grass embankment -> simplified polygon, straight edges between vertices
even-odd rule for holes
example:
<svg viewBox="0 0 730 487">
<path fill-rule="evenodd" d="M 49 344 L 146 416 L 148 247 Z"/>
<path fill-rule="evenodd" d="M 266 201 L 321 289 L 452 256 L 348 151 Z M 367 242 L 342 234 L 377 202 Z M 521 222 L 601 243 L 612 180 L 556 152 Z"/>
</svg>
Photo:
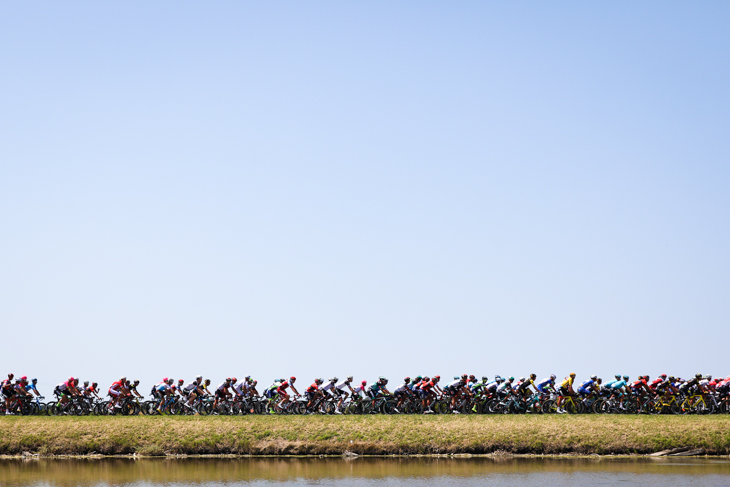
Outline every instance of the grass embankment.
<svg viewBox="0 0 730 487">
<path fill-rule="evenodd" d="M 365 455 L 408 454 L 488 453 L 499 451 L 521 454 L 643 454 L 676 447 L 704 448 L 708 454 L 730 454 L 730 416 L 590 416 L 349 416 L 342 417 L 302 416 L 275 417 L 265 416 L 231 417 L 0 417 L 0 454 L 11 455 L 27 452 L 44 455 L 125 454 L 154 455 L 177 454 L 301 455 L 341 454 L 347 451 Z"/>
</svg>

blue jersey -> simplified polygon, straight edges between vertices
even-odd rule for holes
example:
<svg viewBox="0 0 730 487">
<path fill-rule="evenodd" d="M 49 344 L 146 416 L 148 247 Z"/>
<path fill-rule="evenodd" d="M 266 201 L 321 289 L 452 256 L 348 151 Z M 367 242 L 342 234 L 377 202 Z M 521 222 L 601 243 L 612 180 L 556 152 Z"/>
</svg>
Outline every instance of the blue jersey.
<svg viewBox="0 0 730 487">
<path fill-rule="evenodd" d="M 38 392 L 36 387 L 33 383 L 26 385 L 25 388 L 26 391 L 30 391 L 32 390 L 36 392 Z"/>
<path fill-rule="evenodd" d="M 539 390 L 541 390 L 549 386 L 554 386 L 554 380 L 551 378 L 547 378 L 540 382 L 537 386 Z"/>
<path fill-rule="evenodd" d="M 615 384 L 619 381 L 615 380 L 609 382 L 604 385 L 605 388 L 612 388 L 614 384 Z"/>
<path fill-rule="evenodd" d="M 627 382 L 623 380 L 619 381 L 615 381 L 609 386 L 613 389 L 616 390 L 621 388 L 627 385 Z"/>
<path fill-rule="evenodd" d="M 591 388 L 593 386 L 594 382 L 593 380 L 588 380 L 584 382 L 583 382 L 580 387 L 579 389 L 587 390 Z"/>
</svg>

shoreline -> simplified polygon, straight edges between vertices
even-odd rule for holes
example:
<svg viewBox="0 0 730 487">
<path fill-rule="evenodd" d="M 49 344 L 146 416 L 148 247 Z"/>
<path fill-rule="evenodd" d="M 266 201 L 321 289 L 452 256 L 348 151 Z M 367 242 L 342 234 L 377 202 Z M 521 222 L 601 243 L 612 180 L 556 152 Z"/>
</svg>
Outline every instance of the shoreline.
<svg viewBox="0 0 730 487">
<path fill-rule="evenodd" d="M 638 458 L 664 451 L 671 451 L 685 455 L 696 453 L 714 457 L 730 455 L 730 416 L 529 416 L 484 416 L 256 416 L 234 417 L 21 417 L 0 419 L 0 458 L 289 458 L 340 457 L 445 458 L 504 457 L 508 456 L 613 457 L 620 455 Z"/>
</svg>

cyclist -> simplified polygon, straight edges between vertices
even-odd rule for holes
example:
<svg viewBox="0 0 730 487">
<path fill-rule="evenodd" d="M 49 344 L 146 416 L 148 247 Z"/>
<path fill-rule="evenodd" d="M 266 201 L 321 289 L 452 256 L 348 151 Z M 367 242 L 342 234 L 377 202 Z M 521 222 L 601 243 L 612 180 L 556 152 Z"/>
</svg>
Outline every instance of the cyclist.
<svg viewBox="0 0 730 487">
<path fill-rule="evenodd" d="M 111 402 L 113 407 L 119 407 L 118 403 L 120 399 L 126 395 L 126 377 L 122 377 L 119 381 L 114 382 L 110 387 L 108 393 L 112 398 Z"/>
<path fill-rule="evenodd" d="M 366 391 L 367 385 L 367 381 L 363 380 L 360 385 L 354 388 L 353 391 L 353 399 L 355 395 L 359 397 L 357 398 L 361 398 L 368 392 Z"/>
<path fill-rule="evenodd" d="M 305 390 L 305 396 L 308 400 L 307 409 L 310 409 L 313 405 L 315 401 L 321 394 L 319 387 L 324 381 L 320 378 L 316 378 L 314 382 Z"/>
<path fill-rule="evenodd" d="M 466 389 L 466 380 L 462 377 L 456 379 L 448 384 L 444 386 L 443 390 L 445 394 L 451 396 L 452 409 L 455 413 L 459 413 L 455 409 L 457 400 L 459 399 Z"/>
<path fill-rule="evenodd" d="M 537 384 L 537 389 L 541 394 L 556 393 L 555 384 L 556 377 L 553 373 L 550 377 L 544 379 Z"/>
<path fill-rule="evenodd" d="M 38 379 L 37 378 L 33 378 L 30 384 L 26 385 L 25 389 L 27 390 L 25 391 L 31 392 L 32 391 L 37 397 L 41 397 L 41 395 L 38 390 L 37 387 L 37 383 Z"/>
<path fill-rule="evenodd" d="M 400 409 L 405 400 L 413 394 L 410 383 L 411 381 L 410 377 L 405 377 L 403 383 L 399 386 L 393 391 L 394 396 L 397 400 L 396 408 Z"/>
<path fill-rule="evenodd" d="M 433 380 L 426 376 L 424 376 L 420 384 L 419 390 L 422 402 L 422 406 L 425 414 L 431 414 L 435 412 L 429 406 L 432 400 L 436 398 L 436 393 L 432 389 L 434 388 L 435 384 Z"/>
<path fill-rule="evenodd" d="M 578 388 L 577 392 L 578 392 L 582 399 L 591 398 L 598 392 L 597 381 L 598 379 L 596 375 L 592 375 L 589 380 L 584 381 Z"/>
<path fill-rule="evenodd" d="M 156 397 L 160 400 L 156 409 L 159 413 L 163 414 L 163 406 L 165 410 L 169 407 L 166 403 L 168 397 L 174 394 L 172 387 L 173 379 L 165 378 L 166 379 L 155 387 L 156 393 Z"/>
<path fill-rule="evenodd" d="M 648 374 L 643 376 L 639 376 L 638 380 L 630 384 L 631 391 L 639 397 L 643 399 L 649 394 L 653 396 L 656 395 L 656 391 L 651 388 L 648 383 L 649 379 Z"/>
<path fill-rule="evenodd" d="M 252 380 L 249 384 L 247 381 L 246 391 L 247 389 L 247 394 L 252 397 L 259 397 L 260 395 L 256 388 L 257 384 L 257 380 Z"/>
<path fill-rule="evenodd" d="M 521 377 L 519 382 L 516 388 L 516 392 L 525 400 L 532 392 L 530 388 L 536 393 L 538 392 L 536 385 L 533 383 L 536 378 L 536 374 L 532 373 L 534 374 L 530 374 L 529 378 L 525 378 Z"/>
<path fill-rule="evenodd" d="M 226 380 L 219 385 L 216 390 L 215 394 L 215 398 L 213 406 L 214 411 L 216 409 L 221 399 L 225 401 L 229 397 L 231 396 L 230 392 L 227 390 L 231 388 L 231 378 L 226 378 Z"/>
<path fill-rule="evenodd" d="M 374 401 L 385 394 L 390 394 L 386 387 L 388 380 L 384 377 L 381 376 L 376 382 L 372 384 L 368 387 L 367 392 L 368 396 Z"/>
<path fill-rule="evenodd" d="M 133 394 L 137 396 L 138 398 L 142 398 L 143 397 L 137 390 L 138 385 L 139 387 L 140 381 L 138 380 L 134 380 L 131 384 L 128 380 L 127 383 L 127 390 L 129 394 L 129 395 Z"/>
<path fill-rule="evenodd" d="M 567 412 L 561 408 L 566 396 L 572 396 L 576 394 L 573 389 L 573 385 L 576 375 L 575 373 L 570 373 L 560 385 L 560 394 L 557 401 L 557 412 L 562 413 Z"/>
<path fill-rule="evenodd" d="M 290 396 L 287 394 L 286 389 L 290 387 L 296 396 L 300 396 L 300 395 L 294 385 L 296 378 L 295 376 L 291 376 L 289 381 L 283 380 L 280 384 L 277 390 L 278 395 L 282 398 L 278 404 L 278 407 L 282 407 L 283 404 L 287 404 L 290 400 Z"/>
<path fill-rule="evenodd" d="M 95 399 L 101 400 L 101 398 L 98 394 L 98 384 L 94 381 L 92 384 L 84 389 L 83 394 L 87 399 L 91 400 L 93 395 L 97 398 Z"/>
<path fill-rule="evenodd" d="M 344 380 L 339 382 L 335 387 L 335 392 L 340 398 L 335 412 L 341 414 L 342 410 L 341 409 L 344 402 L 351 394 L 355 394 L 351 384 L 353 380 L 353 376 L 349 376 Z M 347 388 L 350 392 L 346 391 Z"/>
<path fill-rule="evenodd" d="M 667 380 L 667 375 L 665 374 L 660 374 L 655 380 L 650 383 L 649 382 L 649 387 L 652 391 L 656 391 L 657 387 L 657 386 L 661 384 Z"/>
<path fill-rule="evenodd" d="M 54 391 L 60 398 L 58 402 L 58 405 L 62 406 L 68 403 L 71 398 L 79 395 L 79 392 L 76 386 L 76 380 L 71 376 L 68 380 L 57 385 Z"/>
<path fill-rule="evenodd" d="M 328 378 L 328 382 L 324 385 L 320 387 L 320 391 L 323 396 L 328 397 L 334 397 L 336 393 L 335 392 L 335 388 L 336 384 L 339 379 L 336 377 Z"/>
<path fill-rule="evenodd" d="M 702 374 L 696 373 L 695 377 L 685 382 L 679 387 L 679 391 L 683 393 L 684 395 L 689 396 L 691 395 L 689 391 L 694 390 L 702 379 Z"/>
<path fill-rule="evenodd" d="M 502 399 L 508 395 L 514 394 L 513 386 L 514 378 L 512 376 L 502 382 L 497 388 L 497 393 Z"/>
<path fill-rule="evenodd" d="M 192 408 L 195 398 L 204 395 L 204 391 L 202 387 L 203 375 L 198 375 L 195 379 L 185 386 L 182 391 L 183 395 L 187 398 L 184 404 L 189 408 Z"/>
<path fill-rule="evenodd" d="M 11 400 L 14 394 L 14 386 L 12 380 L 14 376 L 13 374 L 8 374 L 8 379 L 3 380 L 1 387 L 2 396 L 5 398 L 6 414 L 7 415 L 13 414 L 10 409 L 10 406 L 12 402 Z"/>
</svg>

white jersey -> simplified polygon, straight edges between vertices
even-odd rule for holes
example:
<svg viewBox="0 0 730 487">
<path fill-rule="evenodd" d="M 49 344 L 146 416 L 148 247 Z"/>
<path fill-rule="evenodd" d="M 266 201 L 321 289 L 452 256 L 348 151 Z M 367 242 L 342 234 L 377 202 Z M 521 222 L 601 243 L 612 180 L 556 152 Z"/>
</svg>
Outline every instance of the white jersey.
<svg viewBox="0 0 730 487">
<path fill-rule="evenodd" d="M 344 391 L 347 389 L 348 389 L 349 382 L 346 380 L 344 380 L 342 381 L 336 385 L 336 388 L 342 391 Z"/>
<path fill-rule="evenodd" d="M 321 392 L 322 391 L 326 391 L 331 390 L 335 387 L 334 386 L 332 382 L 329 382 L 324 385 L 320 387 Z"/>
</svg>

